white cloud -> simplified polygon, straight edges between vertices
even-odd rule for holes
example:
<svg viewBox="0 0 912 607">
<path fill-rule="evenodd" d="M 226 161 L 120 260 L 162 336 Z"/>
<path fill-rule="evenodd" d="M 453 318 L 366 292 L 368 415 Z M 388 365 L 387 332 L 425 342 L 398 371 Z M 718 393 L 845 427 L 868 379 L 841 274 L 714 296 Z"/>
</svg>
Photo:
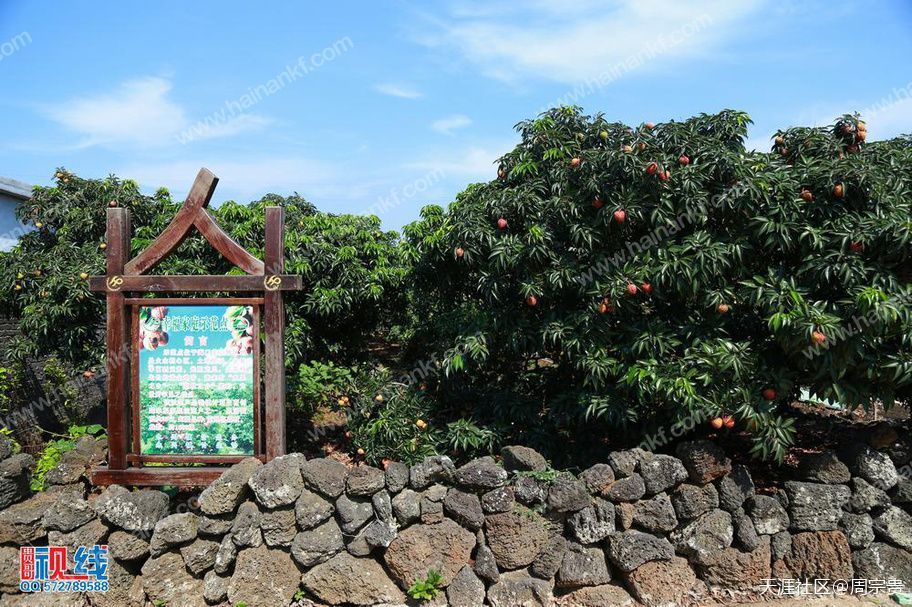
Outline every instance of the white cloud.
<svg viewBox="0 0 912 607">
<path fill-rule="evenodd" d="M 46 115 L 66 128 L 82 137 L 79 147 L 129 145 L 149 147 L 173 144 L 177 135 L 192 126 L 185 109 L 169 97 L 173 87 L 170 80 L 158 77 L 148 77 L 126 81 L 112 91 L 92 96 L 70 99 L 53 106 L 43 108 Z M 204 125 L 195 137 L 201 139 L 226 137 L 261 127 L 270 122 L 268 118 L 252 114 L 241 114 L 226 121 Z"/>
<path fill-rule="evenodd" d="M 569 84 L 598 78 L 638 57 L 635 69 L 705 55 L 723 40 L 737 36 L 737 25 L 749 25 L 748 20 L 764 0 L 729 1 L 725 0 L 708 0 L 697 6 L 674 0 L 618 0 L 608 3 L 591 0 L 578 0 L 572 3 L 553 3 L 546 0 L 536 0 L 525 3 L 464 2 L 454 6 L 445 17 L 434 20 L 433 33 L 418 34 L 418 41 L 433 47 L 447 47 L 479 66 L 487 76 L 510 82 L 531 78 L 541 78 Z"/>
<path fill-rule="evenodd" d="M 515 147 L 515 140 L 481 146 L 472 146 L 456 150 L 448 149 L 437 152 L 431 151 L 425 154 L 422 159 L 407 163 L 403 166 L 408 169 L 417 169 L 429 172 L 441 172 L 449 178 L 458 178 L 469 181 L 487 181 L 496 178 L 496 160 Z"/>
<path fill-rule="evenodd" d="M 408 99 L 415 99 L 420 98 L 424 95 L 419 91 L 406 85 L 402 85 L 394 83 L 382 83 L 375 85 L 374 89 L 378 92 L 385 95 Z"/>
<path fill-rule="evenodd" d="M 460 114 L 456 114 L 436 120 L 431 124 L 431 128 L 436 131 L 444 134 L 451 135 L 455 130 L 468 127 L 472 124 L 472 120 L 467 116 Z"/>
<path fill-rule="evenodd" d="M 295 191 L 312 197 L 314 191 L 323 191 L 329 183 L 342 179 L 339 173 L 331 164 L 306 158 L 281 156 L 283 157 L 266 157 L 250 160 L 215 159 L 156 162 L 144 162 L 118 168 L 114 173 L 136 179 L 147 192 L 163 186 L 169 189 L 176 200 L 181 200 L 186 195 L 199 169 L 205 166 L 221 179 L 215 197 L 220 200 L 230 197 L 237 197 L 241 199 L 259 197 L 269 192 L 289 194 Z"/>
</svg>

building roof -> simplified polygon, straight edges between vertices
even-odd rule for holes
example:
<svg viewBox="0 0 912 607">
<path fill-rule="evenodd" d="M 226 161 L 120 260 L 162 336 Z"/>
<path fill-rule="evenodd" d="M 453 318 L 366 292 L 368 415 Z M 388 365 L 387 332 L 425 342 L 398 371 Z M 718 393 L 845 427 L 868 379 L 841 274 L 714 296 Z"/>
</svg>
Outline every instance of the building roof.
<svg viewBox="0 0 912 607">
<path fill-rule="evenodd" d="M 25 200 L 30 198 L 32 188 L 29 184 L 9 178 L 4 177 L 0 177 L 0 193 L 12 197 Z"/>
</svg>

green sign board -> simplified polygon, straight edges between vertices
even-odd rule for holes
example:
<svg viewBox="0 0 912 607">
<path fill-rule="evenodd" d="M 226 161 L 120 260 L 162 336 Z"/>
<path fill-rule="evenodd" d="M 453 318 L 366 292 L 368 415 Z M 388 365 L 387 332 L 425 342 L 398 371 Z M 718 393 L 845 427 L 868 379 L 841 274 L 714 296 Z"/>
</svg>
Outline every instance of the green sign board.
<svg viewBox="0 0 912 607">
<path fill-rule="evenodd" d="M 251 305 L 184 305 L 139 306 L 137 326 L 138 370 L 139 439 L 141 454 L 149 455 L 254 455 L 255 396 L 255 375 L 258 333 L 258 319 Z"/>
</svg>

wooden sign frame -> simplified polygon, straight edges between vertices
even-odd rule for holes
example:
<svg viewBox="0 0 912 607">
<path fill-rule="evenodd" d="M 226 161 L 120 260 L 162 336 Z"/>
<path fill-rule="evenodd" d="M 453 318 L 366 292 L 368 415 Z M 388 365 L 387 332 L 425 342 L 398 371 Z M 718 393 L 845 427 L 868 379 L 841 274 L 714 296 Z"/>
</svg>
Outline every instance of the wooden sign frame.
<svg viewBox="0 0 912 607">
<path fill-rule="evenodd" d="M 137 306 L 165 302 L 175 305 L 242 302 L 262 306 L 264 349 L 262 360 L 255 353 L 255 457 L 268 461 L 285 453 L 284 291 L 301 289 L 301 276 L 284 274 L 284 208 L 273 206 L 265 207 L 265 260 L 259 260 L 224 232 L 207 209 L 219 179 L 208 170 L 201 168 L 186 200 L 172 221 L 146 249 L 130 260 L 131 219 L 129 210 L 117 207 L 107 209 L 106 244 L 106 275 L 90 277 L 90 290 L 107 294 L 107 365 L 108 463 L 92 470 L 92 482 L 98 484 L 155 485 L 205 485 L 216 479 L 226 468 L 208 464 L 229 464 L 243 458 L 236 456 L 142 456 L 133 429 L 139 414 L 134 388 L 137 374 L 132 328 Z M 194 228 L 221 254 L 246 275 L 178 276 L 147 275 L 181 244 Z M 147 293 L 220 293 L 243 294 L 217 298 L 181 295 L 152 299 L 140 297 Z M 193 466 L 143 466 L 151 463 L 204 464 Z M 264 370 L 262 399 L 260 403 L 260 365 Z"/>
</svg>

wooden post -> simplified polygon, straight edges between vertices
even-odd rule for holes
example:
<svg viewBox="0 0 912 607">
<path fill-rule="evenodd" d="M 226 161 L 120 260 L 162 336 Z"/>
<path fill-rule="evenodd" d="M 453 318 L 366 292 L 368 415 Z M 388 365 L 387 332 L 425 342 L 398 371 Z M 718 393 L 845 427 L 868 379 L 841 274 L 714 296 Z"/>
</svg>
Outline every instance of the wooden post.
<svg viewBox="0 0 912 607">
<path fill-rule="evenodd" d="M 202 167 L 183 206 L 163 232 L 142 252 L 130 260 L 130 213 L 124 208 L 109 208 L 107 212 L 107 271 L 105 276 L 90 277 L 89 284 L 91 291 L 105 292 L 107 305 L 107 348 L 109 457 L 107 466 L 95 467 L 91 479 L 97 484 L 162 485 L 209 484 L 225 470 L 216 466 L 172 467 L 142 467 L 145 462 L 170 463 L 229 464 L 243 456 L 212 456 L 201 454 L 148 455 L 140 452 L 138 429 L 136 441 L 131 441 L 130 415 L 139 416 L 139 405 L 132 406 L 131 387 L 136 361 L 132 360 L 135 335 L 131 328 L 129 310 L 156 301 L 167 301 L 174 305 L 195 302 L 244 303 L 244 298 L 232 297 L 211 299 L 187 297 L 156 299 L 137 299 L 137 294 L 152 293 L 222 292 L 262 294 L 248 299 L 251 305 L 262 304 L 265 335 L 265 363 L 260 365 L 258 350 L 254 355 L 255 381 L 259 382 L 259 367 L 265 367 L 264 396 L 261 406 L 259 383 L 254 386 L 255 456 L 267 461 L 286 453 L 285 419 L 284 313 L 283 291 L 301 289 L 301 276 L 284 274 L 284 210 L 280 207 L 266 207 L 265 212 L 265 257 L 262 262 L 236 242 L 217 223 L 207 208 L 219 178 Z M 158 276 L 146 274 L 177 248 L 192 229 L 197 230 L 209 244 L 246 274 L 210 276 Z M 260 432 L 260 405 L 263 409 L 263 432 Z"/>
<path fill-rule="evenodd" d="M 107 310 L 107 380 L 108 438 L 108 468 L 112 470 L 122 470 L 126 468 L 127 438 L 129 434 L 127 427 L 126 405 L 128 398 L 131 352 L 128 320 L 124 300 L 124 293 L 120 289 L 125 265 L 130 255 L 130 211 L 122 208 L 108 208 L 106 229 L 107 251 L 106 265 L 108 286 L 106 298 Z"/>
<path fill-rule="evenodd" d="M 265 208 L 264 305 L 265 356 L 265 441 L 267 461 L 285 454 L 286 448 L 285 423 L 285 372 L 284 349 L 284 315 L 283 292 L 280 288 L 284 271 L 284 208 L 271 206 Z"/>
</svg>

